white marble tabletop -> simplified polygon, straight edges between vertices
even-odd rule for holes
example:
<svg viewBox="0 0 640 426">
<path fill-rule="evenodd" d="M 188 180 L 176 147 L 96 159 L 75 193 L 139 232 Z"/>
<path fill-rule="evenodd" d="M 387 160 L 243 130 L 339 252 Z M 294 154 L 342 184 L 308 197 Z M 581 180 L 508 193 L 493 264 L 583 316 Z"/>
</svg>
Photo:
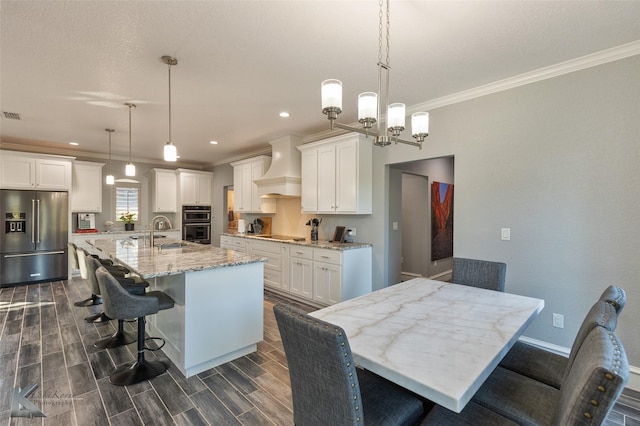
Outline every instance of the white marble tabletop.
<svg viewBox="0 0 640 426">
<path fill-rule="evenodd" d="M 161 249 L 157 247 L 150 248 L 147 241 L 127 239 L 88 239 L 87 243 L 116 260 L 143 278 L 150 278 L 223 267 L 233 266 L 266 261 L 266 259 L 208 245 L 204 245 L 169 239 L 161 239 L 160 244 L 180 243 L 183 247 Z"/>
<path fill-rule="evenodd" d="M 534 318 L 544 307 L 544 300 L 421 278 L 417 278 L 310 313 L 314 317 L 342 327 L 346 332 L 356 364 L 406 388 L 455 412 L 460 412 Z"/>
</svg>

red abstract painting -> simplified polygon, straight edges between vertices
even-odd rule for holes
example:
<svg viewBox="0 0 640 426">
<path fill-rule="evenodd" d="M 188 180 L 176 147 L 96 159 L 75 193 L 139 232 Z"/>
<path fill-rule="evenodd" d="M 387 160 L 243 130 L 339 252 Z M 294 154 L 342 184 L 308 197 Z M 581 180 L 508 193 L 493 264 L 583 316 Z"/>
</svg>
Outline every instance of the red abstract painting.
<svg viewBox="0 0 640 426">
<path fill-rule="evenodd" d="M 432 239 L 431 260 L 434 261 L 454 256 L 453 255 L 453 184 L 443 183 L 434 181 L 431 186 L 432 192 L 431 205 L 432 215 Z"/>
</svg>

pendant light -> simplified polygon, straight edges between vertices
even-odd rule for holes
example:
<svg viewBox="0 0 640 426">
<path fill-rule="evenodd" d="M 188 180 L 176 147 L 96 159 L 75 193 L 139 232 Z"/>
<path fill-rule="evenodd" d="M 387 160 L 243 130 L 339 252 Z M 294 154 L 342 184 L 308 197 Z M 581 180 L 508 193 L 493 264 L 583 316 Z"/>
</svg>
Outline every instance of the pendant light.
<svg viewBox="0 0 640 426">
<path fill-rule="evenodd" d="M 171 66 L 178 63 L 177 59 L 170 56 L 163 56 L 161 59 L 164 63 L 168 65 L 168 83 L 169 91 L 168 89 L 169 97 L 169 120 L 168 124 L 169 130 L 169 138 L 168 142 L 164 145 L 164 160 L 166 161 L 173 162 L 177 161 L 177 151 L 176 146 L 172 143 L 171 112 Z"/>
<path fill-rule="evenodd" d="M 114 129 L 113 129 L 108 128 L 104 130 L 109 133 L 109 173 L 106 177 L 106 184 L 109 185 L 114 185 L 115 181 L 114 175 L 112 174 L 111 143 L 111 136 L 114 131 Z"/>
<path fill-rule="evenodd" d="M 135 176 L 136 172 L 135 167 L 131 160 L 131 148 L 132 144 L 131 139 L 131 109 L 136 107 L 136 104 L 126 103 L 125 104 L 129 109 L 129 162 L 126 166 L 125 171 L 125 175 L 128 176 Z"/>
</svg>

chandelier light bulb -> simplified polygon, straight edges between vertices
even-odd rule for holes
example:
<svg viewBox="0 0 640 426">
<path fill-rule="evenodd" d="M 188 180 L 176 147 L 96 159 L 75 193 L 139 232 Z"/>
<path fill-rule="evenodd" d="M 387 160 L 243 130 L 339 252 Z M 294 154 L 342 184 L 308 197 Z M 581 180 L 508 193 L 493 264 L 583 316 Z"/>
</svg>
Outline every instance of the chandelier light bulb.
<svg viewBox="0 0 640 426">
<path fill-rule="evenodd" d="M 324 80 L 321 84 L 322 104 L 323 111 L 329 108 L 336 108 L 342 111 L 342 82 L 339 80 L 333 79 Z"/>
<path fill-rule="evenodd" d="M 412 129 L 412 135 L 416 138 L 420 136 L 427 136 L 429 132 L 429 112 L 418 112 L 411 115 L 411 119 Z"/>
<path fill-rule="evenodd" d="M 358 120 L 362 123 L 367 121 L 376 122 L 377 120 L 377 108 L 378 102 L 377 97 L 377 93 L 373 92 L 363 92 L 358 97 Z"/>
<path fill-rule="evenodd" d="M 389 129 L 396 129 L 400 128 L 405 129 L 405 104 L 401 103 L 394 103 L 389 105 L 387 117 Z"/>
</svg>

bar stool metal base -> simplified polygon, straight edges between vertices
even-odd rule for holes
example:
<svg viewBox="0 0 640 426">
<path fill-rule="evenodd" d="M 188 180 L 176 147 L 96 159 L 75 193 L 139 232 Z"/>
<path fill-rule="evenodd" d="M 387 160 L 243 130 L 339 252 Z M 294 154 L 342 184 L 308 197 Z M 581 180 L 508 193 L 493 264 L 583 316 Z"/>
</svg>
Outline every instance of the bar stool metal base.
<svg viewBox="0 0 640 426">
<path fill-rule="evenodd" d="M 82 301 L 75 302 L 74 305 L 80 307 L 85 307 L 102 304 L 102 298 L 92 293 L 91 297 L 88 298 Z"/>
<path fill-rule="evenodd" d="M 104 312 L 101 312 L 94 315 L 89 316 L 84 318 L 85 321 L 91 323 L 100 323 L 104 322 L 111 321 L 111 317 L 110 319 Z"/>
<path fill-rule="evenodd" d="M 160 358 L 160 359 L 136 361 L 132 364 L 119 367 L 110 375 L 110 382 L 115 385 L 123 386 L 128 385 L 132 385 L 147 380 L 153 379 L 166 371 L 170 367 L 170 362 L 168 359 Z"/>
<path fill-rule="evenodd" d="M 108 348 L 115 348 L 127 345 L 131 343 L 136 342 L 138 336 L 134 333 L 124 331 L 123 324 L 123 320 L 118 320 L 118 331 L 111 336 L 100 340 L 94 343 L 94 347 L 103 349 Z"/>
</svg>

